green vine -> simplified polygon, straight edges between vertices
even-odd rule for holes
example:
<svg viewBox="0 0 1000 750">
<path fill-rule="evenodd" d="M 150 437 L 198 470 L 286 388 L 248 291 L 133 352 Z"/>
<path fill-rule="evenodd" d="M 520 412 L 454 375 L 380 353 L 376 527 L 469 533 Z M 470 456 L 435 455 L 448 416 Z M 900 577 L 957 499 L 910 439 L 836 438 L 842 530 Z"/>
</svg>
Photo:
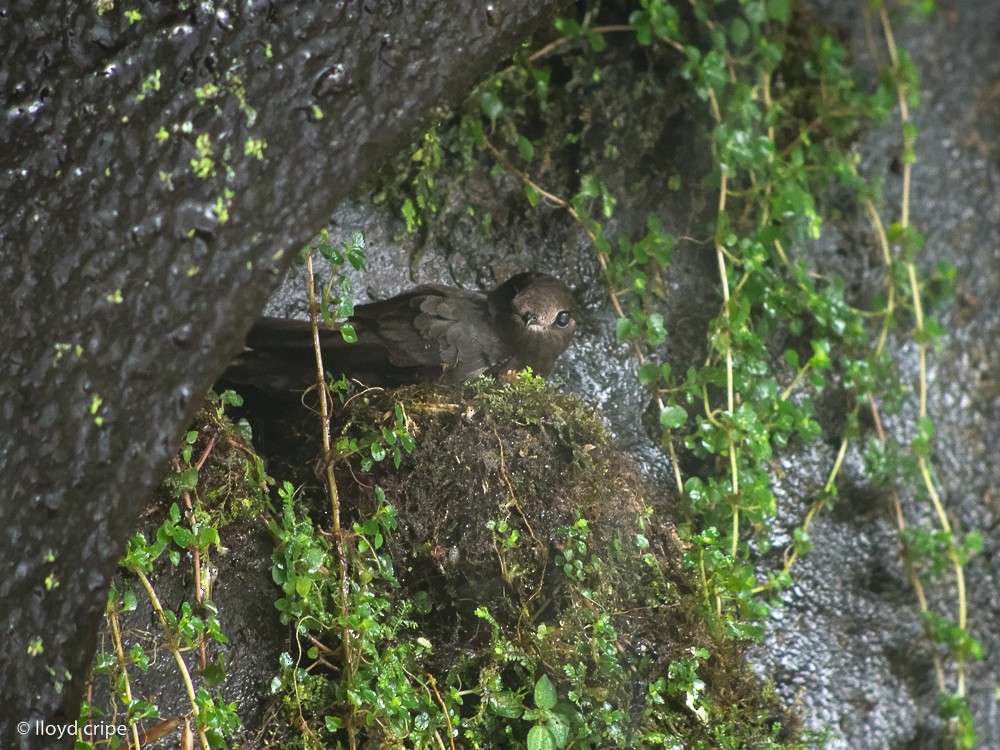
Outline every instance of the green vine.
<svg viewBox="0 0 1000 750">
<path fill-rule="evenodd" d="M 482 146 L 503 170 L 521 180 L 528 202 L 564 209 L 590 237 L 607 280 L 620 339 L 630 344 L 659 410 L 663 444 L 692 519 L 680 530 L 689 564 L 702 577 L 707 612 L 733 637 L 758 636 L 769 607 L 765 598 L 791 584 L 795 561 L 810 548 L 809 526 L 837 497 L 836 481 L 851 447 L 863 454 L 870 480 L 894 498 L 902 552 L 929 637 L 943 713 L 959 746 L 973 747 L 976 735 L 965 699 L 966 661 L 981 657 L 981 647 L 969 632 L 965 564 L 982 547 L 979 532 L 957 534 L 949 518 L 933 467 L 933 424 L 928 413 L 927 359 L 945 333 L 926 311 L 928 288 L 951 285 L 955 270 L 944 265 L 923 279 L 917 263 L 923 239 L 910 225 L 910 188 L 918 135 L 909 110 L 918 103 L 919 78 L 908 56 L 896 45 L 888 6 L 880 1 L 865 9 L 868 23 L 878 25 L 889 62 L 874 92 L 860 90 L 842 44 L 794 11 L 791 0 L 745 0 L 724 12 L 705 0 L 683 4 L 657 0 L 640 0 L 627 25 L 596 25 L 597 3 L 581 19 L 558 23 L 562 38 L 523 58 L 496 80 L 483 86 Z M 661 301 L 662 277 L 681 239 L 663 230 L 660 218 L 650 214 L 645 236 L 611 238 L 605 233 L 618 199 L 596 174 L 583 174 L 575 196 L 559 197 L 532 168 L 551 145 L 525 137 L 526 112 L 545 113 L 548 92 L 532 92 L 525 82 L 551 79 L 543 58 L 559 51 L 574 55 L 580 78 L 598 79 L 606 34 L 632 30 L 639 45 L 675 53 L 678 69 L 714 124 L 710 141 L 715 208 L 707 243 L 715 252 L 721 307 L 707 329 L 708 353 L 702 365 L 677 375 L 657 351 L 669 335 Z M 839 383 L 849 392 L 849 407 L 838 451 L 777 572 L 761 577 L 757 555 L 768 551 L 776 511 L 771 460 L 792 441 L 814 442 L 822 433 L 813 399 L 830 383 Z M 830 193 L 847 194 L 869 219 L 884 265 L 884 289 L 874 300 L 850 300 L 840 277 L 817 273 L 805 250 L 822 232 Z M 861 127 L 891 122 L 894 107 L 903 142 L 900 217 L 884 221 L 878 183 L 864 178 L 850 142 Z M 906 396 L 887 350 L 888 339 L 911 336 L 918 351 L 918 414 L 909 445 L 886 436 L 880 415 L 898 412 Z M 927 586 L 953 591 L 952 613 L 933 610 L 924 593 Z M 698 458 L 706 470 L 683 478 L 677 452 Z M 914 15 L 930 13 L 934 3 L 900 3 Z M 874 431 L 863 429 L 862 409 L 870 413 Z M 934 523 L 913 503 L 929 502 Z M 776 356 L 775 348 L 788 339 L 794 344 Z"/>
<path fill-rule="evenodd" d="M 225 408 L 242 403 L 237 394 L 228 391 L 220 395 L 212 394 L 196 425 L 185 435 L 173 470 L 165 480 L 159 500 L 166 508 L 165 517 L 151 532 L 138 532 L 130 539 L 120 564 L 122 581 L 109 592 L 106 614 L 109 646 L 98 651 L 89 684 L 88 697 L 81 708 L 80 723 L 94 728 L 83 733 L 76 747 L 120 746 L 126 734 L 100 735 L 100 729 L 110 726 L 127 731 L 127 740 L 135 747 L 150 743 L 181 726 L 189 742 L 203 748 L 224 747 L 243 727 L 235 704 L 222 699 L 220 689 L 228 674 L 222 648 L 228 641 L 213 600 L 214 552 L 221 546 L 219 529 L 232 521 L 253 518 L 266 506 L 266 485 L 272 481 L 264 472 L 262 460 L 250 450 L 246 424 L 232 424 L 225 416 Z M 172 657 L 189 709 L 180 717 L 164 717 L 158 704 L 132 689 L 137 676 L 148 671 L 160 647 Z M 188 599 L 175 609 L 165 604 L 156 585 L 160 575 L 183 565 L 190 565 L 192 590 Z M 137 632 L 129 618 L 138 610 L 151 612 L 160 629 L 155 637 Z M 107 682 L 108 701 L 94 699 L 94 690 Z M 192 669 L 184 655 L 193 651 L 197 667 Z M 162 515 L 164 509 L 152 507 Z"/>
</svg>

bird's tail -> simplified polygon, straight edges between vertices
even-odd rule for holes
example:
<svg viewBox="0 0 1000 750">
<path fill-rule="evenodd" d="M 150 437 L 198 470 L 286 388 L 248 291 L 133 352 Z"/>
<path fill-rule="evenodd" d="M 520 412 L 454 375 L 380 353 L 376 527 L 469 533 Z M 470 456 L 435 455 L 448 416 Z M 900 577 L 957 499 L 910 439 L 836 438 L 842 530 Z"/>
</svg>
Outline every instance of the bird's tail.
<svg viewBox="0 0 1000 750">
<path fill-rule="evenodd" d="M 313 330 L 309 321 L 266 317 L 258 320 L 247 335 L 244 350 L 228 368 L 220 379 L 220 384 L 239 390 L 241 386 L 249 386 L 269 394 L 297 394 L 314 386 L 316 382 L 316 366 Z M 319 334 L 324 370 L 338 377 L 343 374 L 380 385 L 377 375 L 388 366 L 387 354 L 384 343 L 361 321 L 352 321 L 357 335 L 357 342 L 346 342 L 340 331 L 321 325 Z"/>
</svg>

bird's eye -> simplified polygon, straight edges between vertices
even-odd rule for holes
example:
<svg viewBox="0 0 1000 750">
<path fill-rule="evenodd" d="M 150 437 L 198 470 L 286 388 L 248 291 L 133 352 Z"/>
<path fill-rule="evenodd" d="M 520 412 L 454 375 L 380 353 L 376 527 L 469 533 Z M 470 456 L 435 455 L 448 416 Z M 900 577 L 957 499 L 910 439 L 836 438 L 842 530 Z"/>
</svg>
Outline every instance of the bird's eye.
<svg viewBox="0 0 1000 750">
<path fill-rule="evenodd" d="M 555 320 L 556 325 L 561 328 L 564 328 L 568 326 L 571 319 L 571 312 L 564 310 L 558 313 Z"/>
</svg>

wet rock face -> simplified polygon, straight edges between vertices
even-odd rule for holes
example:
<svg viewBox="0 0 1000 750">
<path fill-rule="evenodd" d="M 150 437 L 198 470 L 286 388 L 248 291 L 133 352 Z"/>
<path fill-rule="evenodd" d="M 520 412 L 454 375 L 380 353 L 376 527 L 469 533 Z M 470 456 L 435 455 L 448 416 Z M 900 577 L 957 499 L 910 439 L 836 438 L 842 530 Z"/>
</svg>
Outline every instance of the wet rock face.
<svg viewBox="0 0 1000 750">
<path fill-rule="evenodd" d="M 982 640 L 986 661 L 968 663 L 967 691 L 981 747 L 1000 746 L 1000 731 L 993 694 L 998 648 L 997 567 L 996 504 L 990 502 L 1000 482 L 991 447 L 1000 440 L 997 416 L 995 348 L 984 344 L 1000 334 L 997 306 L 985 302 L 996 298 L 1000 277 L 994 249 L 1000 244 L 1000 206 L 995 199 L 1000 148 L 995 107 L 1000 45 L 993 31 L 1000 21 L 996 4 L 972 0 L 935 15 L 928 22 L 897 27 L 897 42 L 907 50 L 921 74 L 921 105 L 911 112 L 919 134 L 911 200 L 913 222 L 928 238 L 917 259 L 925 274 L 943 260 L 959 269 L 956 302 L 934 313 L 949 332 L 943 349 L 929 354 L 929 411 L 936 428 L 934 458 L 948 513 L 959 535 L 976 528 L 984 533 L 984 552 L 966 568 L 971 633 Z M 851 455 L 835 509 L 812 528 L 814 550 L 801 559 L 785 608 L 776 612 L 763 645 L 754 654 L 764 672 L 773 672 L 778 689 L 787 700 L 801 698 L 809 726 L 831 729 L 835 736 L 829 747 L 940 748 L 944 727 L 938 716 L 935 677 L 913 590 L 902 566 L 890 499 L 866 485 L 858 455 Z M 867 270 L 857 250 L 867 232 L 863 217 L 830 223 L 816 251 L 864 295 Z M 898 205 L 900 186 L 894 163 L 901 148 L 898 128 L 870 130 L 859 145 L 868 176 L 884 174 L 888 206 Z M 861 75 L 877 76 L 867 48 L 861 12 L 838 3 L 815 2 L 820 14 L 848 31 Z M 917 352 L 911 341 L 892 341 L 892 355 L 901 373 L 917 373 Z M 885 426 L 906 444 L 917 414 L 915 398 Z M 788 508 L 802 507 L 796 501 L 805 469 L 785 461 Z M 953 583 L 948 579 L 937 611 L 954 613 Z M 947 54 L 947 48 L 961 38 L 961 54 Z"/>
<path fill-rule="evenodd" d="M 456 100 L 546 19 L 556 3 L 515 3 L 492 15 L 467 3 L 393 4 L 390 13 L 357 3 L 248 3 L 236 9 L 198 5 L 145 7 L 140 18 L 119 8 L 100 13 L 95 5 L 13 4 L 0 11 L 0 41 L 11 60 L 0 71 L 0 158 L 2 286 L 9 313 L 1 332 L 5 355 L 0 392 L 4 406 L 0 455 L 0 484 L 12 490 L 3 498 L 4 569 L 14 571 L 0 592 L 7 631 L 15 634 L 0 682 L 7 697 L 0 736 L 12 746 L 16 720 L 75 718 L 108 582 L 143 500 L 157 481 L 203 393 L 236 352 L 243 335 L 292 257 L 360 177 L 409 139 L 411 130 L 439 103 Z M 28 658 L 29 643 L 44 639 L 44 659 Z M 45 588 L 51 575 L 60 585 Z"/>
</svg>

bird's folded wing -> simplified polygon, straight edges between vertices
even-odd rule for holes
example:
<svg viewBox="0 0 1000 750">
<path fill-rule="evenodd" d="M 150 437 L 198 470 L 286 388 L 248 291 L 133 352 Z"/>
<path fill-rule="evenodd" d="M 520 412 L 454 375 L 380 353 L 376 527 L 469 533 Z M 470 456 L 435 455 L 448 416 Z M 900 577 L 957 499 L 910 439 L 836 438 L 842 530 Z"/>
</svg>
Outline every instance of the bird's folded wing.
<svg viewBox="0 0 1000 750">
<path fill-rule="evenodd" d="M 503 345 L 492 329 L 484 295 L 436 286 L 425 286 L 391 301 L 362 306 L 356 312 L 357 319 L 365 324 L 369 321 L 379 338 L 385 343 L 389 362 L 396 367 L 440 368 L 444 371 L 446 379 L 456 382 L 467 380 L 490 370 L 496 353 Z"/>
<path fill-rule="evenodd" d="M 357 342 L 347 343 L 339 331 L 321 325 L 319 335 L 325 370 L 360 378 L 370 384 L 396 384 L 441 378 L 450 382 L 461 382 L 485 374 L 495 374 L 499 366 L 511 357 L 492 322 L 485 295 L 441 286 L 424 286 L 393 298 L 357 306 L 350 322 L 357 334 Z M 228 380 L 265 389 L 279 390 L 294 382 L 301 390 L 315 379 L 315 357 L 313 351 L 313 331 L 308 321 L 264 317 L 258 321 L 247 336 L 245 350 L 226 372 Z"/>
</svg>

